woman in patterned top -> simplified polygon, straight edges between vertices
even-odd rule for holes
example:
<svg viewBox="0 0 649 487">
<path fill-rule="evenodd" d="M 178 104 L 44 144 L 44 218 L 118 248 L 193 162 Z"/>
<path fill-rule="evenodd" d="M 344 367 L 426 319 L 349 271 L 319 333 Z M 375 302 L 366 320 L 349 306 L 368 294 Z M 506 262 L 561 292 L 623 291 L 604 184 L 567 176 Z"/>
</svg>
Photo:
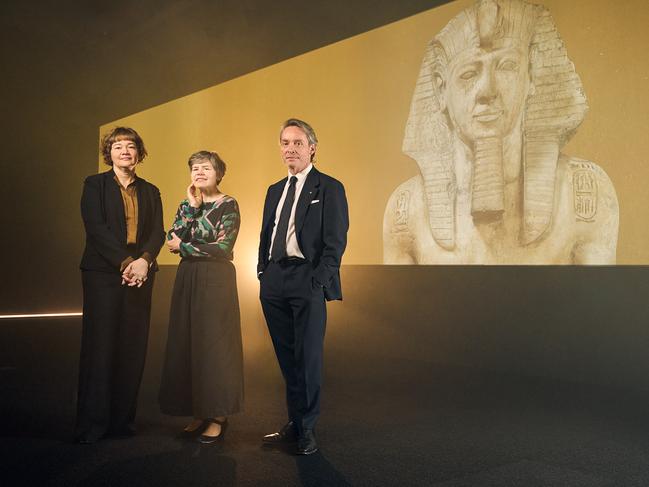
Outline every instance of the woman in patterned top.
<svg viewBox="0 0 649 487">
<path fill-rule="evenodd" d="M 187 199 L 181 202 L 172 227 L 167 236 L 167 246 L 171 252 L 181 256 L 172 295 L 167 346 L 159 398 L 162 412 L 169 415 L 194 417 L 180 435 L 186 438 L 196 437 L 200 443 L 209 444 L 223 438 L 227 424 L 227 416 L 241 411 L 243 399 L 243 366 L 240 321 L 235 269 L 231 261 L 240 223 L 239 209 L 235 199 L 220 192 L 218 185 L 226 172 L 225 164 L 215 152 L 199 151 L 188 159 L 192 181 L 187 190 Z"/>
</svg>

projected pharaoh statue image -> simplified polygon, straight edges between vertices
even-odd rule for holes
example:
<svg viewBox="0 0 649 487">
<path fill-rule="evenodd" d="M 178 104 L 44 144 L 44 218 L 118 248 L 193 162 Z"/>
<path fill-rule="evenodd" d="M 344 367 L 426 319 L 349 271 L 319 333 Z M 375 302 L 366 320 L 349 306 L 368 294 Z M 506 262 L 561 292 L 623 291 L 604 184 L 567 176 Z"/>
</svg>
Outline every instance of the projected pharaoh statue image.
<svg viewBox="0 0 649 487">
<path fill-rule="evenodd" d="M 391 195 L 386 208 L 383 228 L 384 262 L 390 264 L 616 264 L 619 212 L 615 189 L 605 172 L 596 163 L 563 154 L 560 149 L 571 139 L 589 109 L 582 85 L 547 8 L 517 0 L 482 0 L 459 14 L 428 44 L 414 92 L 402 147 L 403 152 L 417 162 L 421 173 L 400 185 Z"/>
</svg>

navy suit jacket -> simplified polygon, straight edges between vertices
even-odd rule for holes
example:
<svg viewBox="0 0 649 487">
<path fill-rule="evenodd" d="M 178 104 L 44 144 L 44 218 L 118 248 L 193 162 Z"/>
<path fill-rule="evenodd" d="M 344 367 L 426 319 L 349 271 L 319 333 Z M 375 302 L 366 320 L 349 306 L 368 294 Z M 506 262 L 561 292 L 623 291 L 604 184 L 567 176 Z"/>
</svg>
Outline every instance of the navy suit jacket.
<svg viewBox="0 0 649 487">
<path fill-rule="evenodd" d="M 124 205 L 118 184 L 114 179 L 114 171 L 112 170 L 87 177 L 85 181 L 81 201 L 81 212 L 86 232 L 86 244 L 80 267 L 84 270 L 119 272 L 121 263 L 129 256 L 136 258 L 146 251 L 154 258 L 153 270 L 158 270 L 155 260 L 165 239 L 161 200 L 158 188 L 141 178 L 136 177 L 136 188 L 138 199 L 138 227 L 135 255 L 127 248 L 126 240 L 127 236 Z"/>
<path fill-rule="evenodd" d="M 295 217 L 296 235 L 300 249 L 305 257 L 313 265 L 315 281 L 324 287 L 325 298 L 329 300 L 342 300 L 342 295 L 339 270 L 343 253 L 346 246 L 349 223 L 347 202 L 343 185 L 337 180 L 317 170 L 314 166 L 308 174 L 297 203 Z M 257 272 L 263 272 L 268 263 L 276 210 L 288 178 L 284 178 L 268 188 L 265 201 L 260 239 L 259 254 Z"/>
</svg>

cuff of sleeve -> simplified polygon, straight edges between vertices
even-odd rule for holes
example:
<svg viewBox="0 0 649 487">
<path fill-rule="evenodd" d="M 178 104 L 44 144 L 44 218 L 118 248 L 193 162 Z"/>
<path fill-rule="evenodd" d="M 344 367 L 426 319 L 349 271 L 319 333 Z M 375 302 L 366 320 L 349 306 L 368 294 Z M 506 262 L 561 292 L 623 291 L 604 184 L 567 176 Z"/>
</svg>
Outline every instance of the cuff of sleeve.
<svg viewBox="0 0 649 487">
<path fill-rule="evenodd" d="M 129 256 L 121 262 L 120 267 L 120 272 L 123 272 L 126 267 L 132 262 L 134 261 L 134 258 L 130 256 Z"/>
<path fill-rule="evenodd" d="M 181 257 L 187 257 L 191 255 L 191 251 L 190 250 L 192 247 L 188 244 L 185 242 L 181 242 L 179 246 L 179 253 Z"/>
<path fill-rule="evenodd" d="M 150 265 L 152 263 L 153 259 L 150 253 L 145 251 L 145 252 L 142 253 L 141 258 L 142 258 L 147 261 L 147 263 Z"/>
</svg>

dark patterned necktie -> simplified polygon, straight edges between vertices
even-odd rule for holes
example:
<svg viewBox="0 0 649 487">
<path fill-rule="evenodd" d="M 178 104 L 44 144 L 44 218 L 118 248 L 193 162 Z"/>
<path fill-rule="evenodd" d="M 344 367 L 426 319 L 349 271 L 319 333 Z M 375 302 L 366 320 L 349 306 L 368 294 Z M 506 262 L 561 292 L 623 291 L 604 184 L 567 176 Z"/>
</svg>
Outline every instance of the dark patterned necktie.
<svg viewBox="0 0 649 487">
<path fill-rule="evenodd" d="M 276 262 L 287 256 L 286 249 L 286 245 L 288 226 L 291 212 L 295 196 L 297 177 L 293 175 L 290 179 L 289 185 L 284 203 L 281 210 L 280 217 L 277 227 L 276 233 L 273 242 L 271 254 L 271 259 Z"/>
</svg>

